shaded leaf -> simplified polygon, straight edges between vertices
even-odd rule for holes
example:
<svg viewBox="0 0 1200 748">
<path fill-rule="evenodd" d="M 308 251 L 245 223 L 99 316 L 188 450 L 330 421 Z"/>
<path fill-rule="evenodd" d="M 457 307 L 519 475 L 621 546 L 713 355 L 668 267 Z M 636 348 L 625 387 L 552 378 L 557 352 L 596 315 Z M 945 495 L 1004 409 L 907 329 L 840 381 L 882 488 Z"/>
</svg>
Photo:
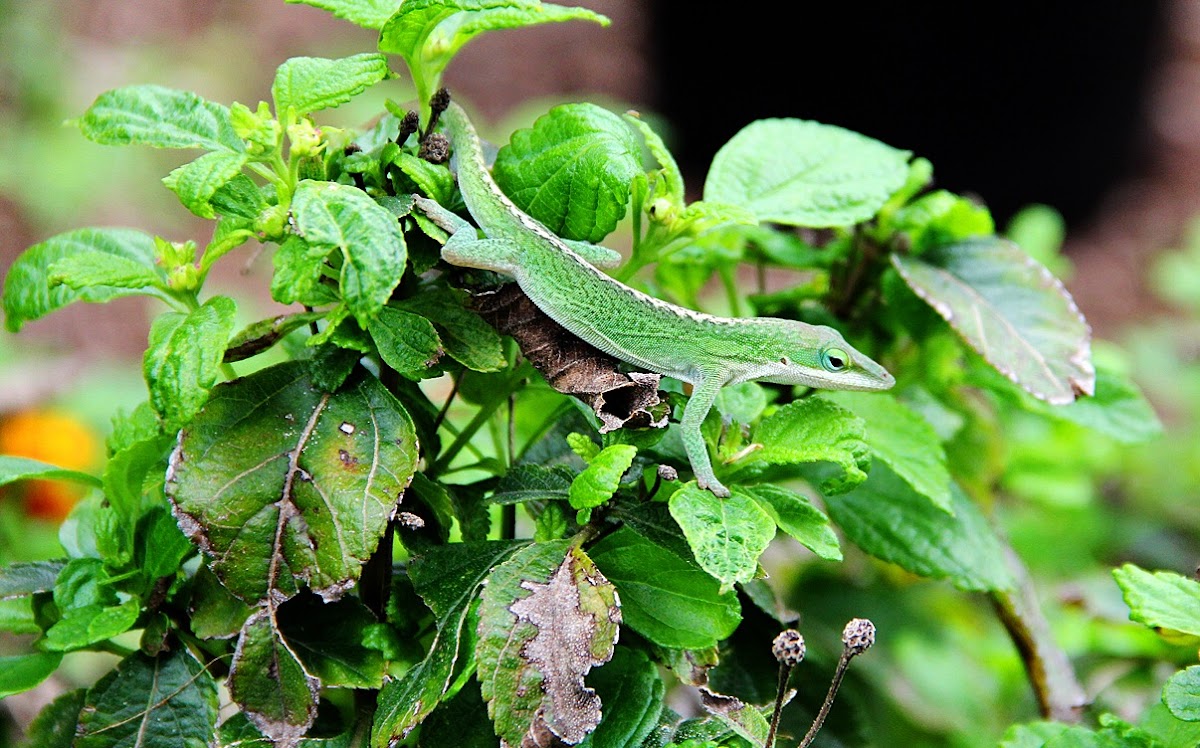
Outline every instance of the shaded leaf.
<svg viewBox="0 0 1200 748">
<path fill-rule="evenodd" d="M 617 647 L 611 660 L 592 674 L 589 679 L 604 704 L 602 721 L 580 745 L 586 748 L 638 748 L 657 725 L 664 708 L 665 684 L 659 675 L 657 667 L 642 650 Z"/>
<path fill-rule="evenodd" d="M 790 119 L 765 119 L 747 125 L 718 151 L 712 162 L 704 188 L 704 201 L 733 204 L 751 210 L 760 221 L 812 227 L 846 226 L 870 219 L 906 181 L 909 154 L 854 132 L 816 122 Z"/>
<path fill-rule="evenodd" d="M 917 493 L 886 464 L 875 465 L 868 481 L 850 493 L 826 497 L 827 510 L 849 539 L 869 553 L 921 576 L 949 579 L 956 587 L 966 590 L 991 590 L 1011 588 L 1014 582 L 1004 562 L 1004 551 L 983 514 L 956 484 L 951 484 L 951 513 L 942 510 Z"/>
<path fill-rule="evenodd" d="M 340 249 L 342 260 L 339 282 L 342 298 L 361 326 L 366 327 L 384 305 L 399 282 L 404 270 L 407 254 L 406 245 L 397 220 L 387 209 L 379 205 L 364 192 L 354 187 L 334 183 L 304 180 L 298 185 L 292 204 L 292 213 L 297 233 L 311 244 Z"/>
<path fill-rule="evenodd" d="M 216 295 L 190 314 L 170 312 L 161 315 L 152 323 L 148 347 L 143 358 L 143 372 L 150 391 L 150 402 L 161 417 L 167 431 L 176 431 L 191 420 L 206 403 L 210 390 L 217 381 L 227 342 L 232 332 L 236 307 L 231 298 Z"/>
<path fill-rule="evenodd" d="M 63 693 L 42 709 L 30 724 L 28 731 L 28 745 L 40 748 L 71 748 L 74 740 L 77 723 L 87 695 L 87 689 L 80 688 Z"/>
<path fill-rule="evenodd" d="M 191 162 L 174 169 L 162 182 L 179 197 L 180 201 L 189 211 L 202 218 L 211 219 L 217 217 L 211 202 L 218 191 L 238 175 L 248 160 L 247 154 L 225 151 L 213 151 L 203 155 Z"/>
<path fill-rule="evenodd" d="M 1093 394 L 1095 387 L 1095 373 L 1091 359 L 1090 329 L 1062 283 L 1014 244 L 992 236 L 931 249 L 919 258 L 893 253 L 892 263 L 913 291 L 937 311 L 992 366 L 1033 395 L 1054 405 L 1073 402 L 1078 394 Z"/>
<path fill-rule="evenodd" d="M 384 663 L 380 651 L 366 648 L 363 643 L 367 630 L 378 622 L 369 609 L 356 598 L 348 597 L 326 604 L 314 595 L 303 595 L 292 599 L 278 609 L 277 620 L 280 633 L 304 666 L 305 671 L 313 675 L 326 687 L 380 688 L 384 672 Z"/>
<path fill-rule="evenodd" d="M 312 312 L 281 315 L 255 322 L 235 334 L 229 341 L 224 352 L 223 361 L 229 363 L 246 359 L 267 350 L 293 332 L 322 318 L 323 314 Z"/>
<path fill-rule="evenodd" d="M 141 611 L 141 603 L 135 599 L 118 605 L 92 604 L 72 608 L 63 612 L 61 619 L 48 629 L 42 645 L 45 650 L 61 652 L 77 650 L 111 638 L 132 629 Z"/>
<path fill-rule="evenodd" d="M 496 182 L 517 206 L 565 239 L 598 242 L 614 230 L 625 214 L 631 180 L 642 171 L 641 145 L 634 131 L 618 116 L 594 104 L 576 103 L 557 106 L 536 120 L 532 127 L 514 132 L 510 143 L 499 150 L 492 170 Z"/>
<path fill-rule="evenodd" d="M 502 504 L 513 504 L 536 500 L 567 500 L 572 482 L 574 477 L 569 469 L 561 465 L 548 467 L 536 464 L 521 464 L 513 467 L 501 477 L 494 492 L 488 499 L 489 503 Z"/>
<path fill-rule="evenodd" d="M 278 67 L 272 87 L 272 95 L 277 116 L 282 120 L 292 108 L 297 116 L 343 105 L 376 83 L 388 77 L 389 72 L 385 55 L 377 53 L 365 53 L 338 59 L 310 57 L 297 57 L 288 59 Z"/>
<path fill-rule="evenodd" d="M 432 323 L 420 315 L 385 306 L 367 327 L 385 363 L 397 371 L 418 379 L 421 372 L 433 366 L 443 353 L 440 339 Z"/>
<path fill-rule="evenodd" d="M 263 608 L 250 617 L 242 628 L 230 667 L 228 683 L 232 698 L 246 713 L 257 728 L 276 741 L 290 741 L 304 734 L 316 716 L 319 682 L 307 671 L 295 652 L 281 634 L 271 616 L 271 608 Z"/>
<path fill-rule="evenodd" d="M 288 598 L 304 583 L 327 599 L 338 597 L 357 578 L 361 564 L 374 551 L 415 469 L 418 453 L 413 423 L 396 399 L 374 378 L 362 375 L 333 394 L 320 392 L 310 381 L 306 362 L 288 362 L 215 388 L 207 406 L 185 432 L 172 456 L 167 489 L 181 527 L 211 559 L 210 566 L 235 595 L 251 604 L 270 594 Z"/>
<path fill-rule="evenodd" d="M 583 683 L 588 670 L 611 659 L 621 617 L 615 590 L 581 549 L 562 540 L 525 547 L 494 569 L 481 596 L 478 637 L 476 646 L 477 678 L 502 745 L 519 746 L 527 739 L 543 744 L 550 734 L 568 744 L 577 744 L 599 724 L 601 713 L 599 697 Z"/>
<path fill-rule="evenodd" d="M 505 367 L 507 363 L 500 338 L 496 331 L 475 313 L 464 306 L 462 294 L 447 289 L 428 289 L 424 292 L 398 302 L 397 306 L 404 310 L 418 314 L 432 321 L 440 334 L 441 342 L 446 353 L 469 369 L 485 372 L 496 371 Z"/>
<path fill-rule="evenodd" d="M 78 748 L 105 748 L 121 746 L 183 745 L 194 748 L 207 745 L 215 732 L 218 704 L 216 684 L 200 664 L 183 647 L 172 652 L 152 658 L 139 652 L 127 657 L 88 691 L 85 704 L 80 713 L 74 746 Z"/>
<path fill-rule="evenodd" d="M 750 742 L 752 746 L 764 746 L 769 729 L 769 722 L 754 706 L 744 703 L 739 698 L 716 693 L 705 687 L 700 687 L 700 701 L 704 709 L 715 716 L 735 733 Z"/>
<path fill-rule="evenodd" d="M 758 567 L 758 560 L 775 534 L 775 522 L 750 496 L 738 489 L 728 498 L 719 498 L 690 481 L 670 496 L 669 505 L 671 514 L 682 529 L 700 566 L 720 582 L 723 589 L 729 589 L 735 582 L 747 582 L 755 577 Z"/>
<path fill-rule="evenodd" d="M 774 464 L 790 464 L 820 462 L 831 462 L 840 468 L 839 473 L 826 478 L 821 487 L 824 493 L 842 492 L 850 489 L 866 480 L 866 472 L 870 465 L 868 447 L 864 440 L 865 423 L 849 411 L 828 400 L 818 397 L 810 397 L 787 404 L 763 420 L 754 431 L 754 441 L 763 445 L 749 460 Z"/>
<path fill-rule="evenodd" d="M 326 245 L 312 245 L 297 235 L 289 235 L 278 248 L 272 258 L 274 269 L 271 284 L 271 297 L 284 305 L 299 302 L 309 306 L 320 306 L 337 301 L 337 296 L 330 287 L 322 283 L 328 264 L 328 258 L 332 250 Z"/>
<path fill-rule="evenodd" d="M 733 591 L 721 592 L 719 583 L 692 560 L 683 558 L 626 527 L 603 538 L 590 549 L 589 553 L 602 573 L 613 583 L 620 595 L 623 622 L 652 642 L 661 646 L 685 649 L 704 649 L 729 636 L 741 620 L 739 603 Z"/>
<path fill-rule="evenodd" d="M 189 608 L 190 616 L 189 622 L 193 633 L 203 639 L 227 639 L 237 635 L 255 609 L 236 597 L 224 587 L 214 573 L 206 566 L 201 566 L 193 579 L 192 592 Z"/>
<path fill-rule="evenodd" d="M 1148 572 L 1130 563 L 1113 570 L 1113 575 L 1121 589 L 1126 603 L 1130 609 L 1130 618 L 1151 627 L 1200 636 L 1200 583 L 1169 571 Z"/>
<path fill-rule="evenodd" d="M 50 561 L 26 562 L 14 562 L 0 568 L 0 599 L 16 598 L 53 590 L 59 574 L 66 565 L 64 560 L 54 560 Z M 0 466 L 5 458 L 0 455 Z"/>
<path fill-rule="evenodd" d="M 234 131 L 229 109 L 190 92 L 175 90 L 154 85 L 139 85 L 110 90 L 100 95 L 80 119 L 75 121 L 86 138 L 98 143 L 108 145 L 143 145 L 162 148 L 244 151 L 244 144 Z"/>
<path fill-rule="evenodd" d="M 3 300 L 7 329 L 16 333 L 26 322 L 37 319 L 75 301 L 102 303 L 116 298 L 148 293 L 162 297 L 163 293 L 157 289 L 104 286 L 91 286 L 75 289 L 65 285 L 50 285 L 54 266 L 60 261 L 75 255 L 97 253 L 114 256 L 146 268 L 155 268 L 155 245 L 151 235 L 129 229 L 106 229 L 86 228 L 57 235 L 26 249 L 9 268 L 5 278 Z M 166 274 L 160 274 L 161 285 L 166 286 Z"/>
<path fill-rule="evenodd" d="M 742 486 L 739 491 L 753 498 L 759 505 L 775 522 L 778 527 L 822 558 L 828 560 L 842 560 L 838 538 L 830 526 L 829 518 L 812 504 L 808 498 L 789 489 L 771 484 L 761 484 L 753 486 Z"/>
</svg>

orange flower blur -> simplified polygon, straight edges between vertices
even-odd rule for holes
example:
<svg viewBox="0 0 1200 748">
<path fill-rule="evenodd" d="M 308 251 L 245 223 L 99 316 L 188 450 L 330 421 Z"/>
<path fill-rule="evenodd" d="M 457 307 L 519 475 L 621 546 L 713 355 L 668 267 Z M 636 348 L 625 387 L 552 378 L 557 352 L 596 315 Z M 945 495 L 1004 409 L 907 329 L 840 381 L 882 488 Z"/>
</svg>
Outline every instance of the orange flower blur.
<svg viewBox="0 0 1200 748">
<path fill-rule="evenodd" d="M 27 410 L 0 417 L 0 454 L 27 457 L 68 469 L 89 470 L 95 466 L 99 455 L 98 438 L 88 427 L 68 415 L 46 410 Z M 86 490 L 75 483 L 45 480 L 30 480 L 0 489 L 0 497 L 20 497 L 27 516 L 53 522 L 61 522 Z"/>
</svg>

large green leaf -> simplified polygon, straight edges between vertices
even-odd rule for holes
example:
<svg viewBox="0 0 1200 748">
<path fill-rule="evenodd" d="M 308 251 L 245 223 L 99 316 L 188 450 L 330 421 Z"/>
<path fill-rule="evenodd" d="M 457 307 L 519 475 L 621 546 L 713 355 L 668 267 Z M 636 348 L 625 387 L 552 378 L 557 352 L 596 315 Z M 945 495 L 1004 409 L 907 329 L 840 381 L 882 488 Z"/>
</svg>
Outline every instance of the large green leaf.
<svg viewBox="0 0 1200 748">
<path fill-rule="evenodd" d="M 27 596 L 42 592 L 52 591 L 59 575 L 67 563 L 62 560 L 11 563 L 0 568 L 0 600 Z M 7 458 L 0 456 L 0 465 Z"/>
<path fill-rule="evenodd" d="M 625 214 L 631 182 L 642 170 L 641 145 L 633 130 L 618 116 L 593 104 L 580 103 L 556 106 L 538 119 L 531 128 L 515 131 L 509 144 L 499 150 L 493 169 L 495 179 L 504 192 L 524 211 L 564 238 L 597 243 L 614 230 Z"/>
<path fill-rule="evenodd" d="M 692 559 L 686 559 L 652 542 L 630 528 L 623 528 L 605 537 L 588 550 L 597 566 L 619 591 L 624 623 L 659 646 L 686 649 L 704 649 L 729 636 L 741 621 L 740 608 L 735 591 L 722 592 L 716 579 L 698 567 Z"/>
<path fill-rule="evenodd" d="M 278 67 L 272 88 L 276 114 L 282 120 L 292 108 L 298 116 L 343 105 L 376 83 L 388 77 L 389 72 L 385 55 L 377 53 L 363 53 L 346 58 L 336 59 L 308 57 L 299 57 L 288 59 Z"/>
<path fill-rule="evenodd" d="M 764 446 L 750 457 L 750 461 L 772 464 L 789 464 L 829 462 L 841 469 L 825 479 L 821 489 L 827 494 L 848 490 L 865 480 L 870 458 L 864 438 L 865 423 L 849 411 L 823 398 L 809 397 L 785 405 L 763 420 L 754 431 L 754 441 Z"/>
<path fill-rule="evenodd" d="M 269 737 L 284 744 L 304 734 L 315 719 L 320 682 L 306 670 L 299 657 L 281 633 L 268 607 L 258 611 L 247 620 L 241 632 L 230 668 L 228 683 L 232 698 L 247 714 L 256 727 Z"/>
<path fill-rule="evenodd" d="M 335 16 L 365 28 L 379 30 L 400 6 L 403 0 L 284 0 L 289 3 L 308 5 L 326 10 Z"/>
<path fill-rule="evenodd" d="M 191 162 L 173 170 L 163 181 L 166 186 L 178 195 L 181 203 L 197 216 L 209 219 L 215 218 L 216 214 L 210 202 L 219 190 L 239 175 L 248 158 L 247 154 L 227 151 L 213 151 L 203 155 Z"/>
<path fill-rule="evenodd" d="M 584 675 L 612 657 L 621 617 L 614 587 L 580 548 L 561 540 L 526 546 L 492 571 L 481 597 L 476 658 L 478 679 L 498 736 L 504 744 L 515 746 L 549 732 L 570 746 L 578 743 L 600 723 L 601 703 L 594 690 L 584 684 Z"/>
<path fill-rule="evenodd" d="M 190 748 L 202 748 L 209 745 L 216 727 L 218 702 L 216 683 L 185 648 L 180 648 L 153 658 L 140 653 L 130 655 L 88 691 L 85 704 L 79 715 L 74 746 L 78 748 L 116 748 L 126 746 L 186 746 Z"/>
<path fill-rule="evenodd" d="M 926 420 L 888 393 L 838 392 L 829 394 L 832 400 L 862 418 L 866 425 L 866 442 L 874 458 L 887 464 L 916 491 L 946 511 L 950 511 L 950 476 L 946 464 L 945 452 L 936 432 Z"/>
<path fill-rule="evenodd" d="M 589 678 L 604 704 L 604 713 L 600 724 L 580 745 L 584 748 L 638 748 L 657 725 L 664 708 L 665 685 L 656 666 L 643 651 L 617 646 L 611 661 L 596 670 Z"/>
<path fill-rule="evenodd" d="M 464 306 L 465 300 L 461 294 L 447 289 L 429 289 L 421 293 L 396 303 L 404 310 L 418 314 L 433 322 L 440 335 L 442 345 L 447 354 L 468 368 L 477 371 L 491 372 L 504 368 L 507 363 L 499 334 L 477 314 Z"/>
<path fill-rule="evenodd" d="M 1090 329 L 1062 283 L 1014 244 L 996 236 L 959 242 L 929 250 L 919 257 L 892 254 L 892 263 L 910 288 L 939 313 L 959 334 L 995 368 L 1036 397 L 1055 405 L 1073 402 L 1079 394 L 1092 395 L 1095 389 L 1095 373 L 1091 359 Z"/>
<path fill-rule="evenodd" d="M 1130 618 L 1151 627 L 1181 632 L 1200 637 L 1200 583 L 1170 571 L 1148 572 L 1129 563 L 1113 570 L 1113 575 L 1121 589 L 1126 603 L 1130 609 Z"/>
<path fill-rule="evenodd" d="M 699 565 L 720 582 L 724 590 L 731 588 L 734 583 L 751 581 L 757 573 L 759 558 L 775 535 L 775 521 L 750 496 L 736 489 L 730 497 L 722 499 L 690 482 L 672 494 L 669 500 L 669 508 L 672 516 L 682 529 Z"/>
<path fill-rule="evenodd" d="M 812 227 L 845 226 L 869 220 L 906 181 L 909 154 L 857 133 L 816 122 L 791 119 L 766 119 L 749 124 L 720 149 L 714 158 L 704 188 L 704 201 L 732 204 L 751 210 L 760 221 Z"/>
<path fill-rule="evenodd" d="M 62 652 L 39 652 L 34 653 L 6 656 L 0 656 L 0 699 L 30 690 L 42 682 L 56 670 L 62 659 Z"/>
<path fill-rule="evenodd" d="M 110 90 L 100 95 L 76 123 L 87 138 L 103 145 L 142 145 L 165 148 L 243 151 L 245 146 L 235 132 L 227 108 L 192 93 L 151 85 L 139 85 Z"/>
<path fill-rule="evenodd" d="M 828 511 L 850 540 L 871 554 L 921 576 L 948 579 L 962 590 L 991 590 L 1011 588 L 1014 582 L 1004 562 L 1004 550 L 982 513 L 957 485 L 951 484 L 951 512 L 944 511 L 919 494 L 886 464 L 874 465 L 868 481 L 848 494 L 825 497 Z"/>
<path fill-rule="evenodd" d="M 143 372 L 150 391 L 150 402 L 161 417 L 167 431 L 176 431 L 189 422 L 204 405 L 219 375 L 227 342 L 232 333 L 236 308 L 231 298 L 217 295 L 189 314 L 167 312 L 156 318 L 151 328 L 148 347 L 143 358 Z"/>
<path fill-rule="evenodd" d="M 87 228 L 59 234 L 31 247 L 19 256 L 9 269 L 5 277 L 3 301 L 7 329 L 15 333 L 26 322 L 40 318 L 64 306 L 77 301 L 100 303 L 124 296 L 146 294 L 165 298 L 166 275 L 156 265 L 154 240 L 151 236 L 131 229 L 105 229 Z M 128 285 L 81 285 L 78 289 L 61 282 L 53 283 L 57 263 L 82 254 L 98 254 L 115 258 L 114 262 L 125 266 L 129 263 L 152 270 L 160 283 L 150 287 L 132 287 Z"/>
<path fill-rule="evenodd" d="M 407 256 L 406 245 L 396 218 L 364 192 L 354 187 L 328 182 L 305 180 L 298 185 L 292 204 L 292 213 L 297 233 L 310 244 L 339 249 L 342 255 L 340 286 L 343 299 L 362 327 L 366 327 L 387 301 L 402 276 Z"/>
<path fill-rule="evenodd" d="M 181 526 L 211 559 L 210 566 L 232 592 L 251 604 L 269 595 L 291 597 L 302 583 L 326 597 L 337 597 L 356 580 L 362 562 L 374 551 L 416 467 L 418 452 L 413 423 L 399 402 L 375 379 L 362 373 L 334 394 L 322 392 L 311 383 L 305 362 L 289 362 L 215 388 L 207 406 L 184 433 L 172 457 L 167 488 Z"/>
</svg>

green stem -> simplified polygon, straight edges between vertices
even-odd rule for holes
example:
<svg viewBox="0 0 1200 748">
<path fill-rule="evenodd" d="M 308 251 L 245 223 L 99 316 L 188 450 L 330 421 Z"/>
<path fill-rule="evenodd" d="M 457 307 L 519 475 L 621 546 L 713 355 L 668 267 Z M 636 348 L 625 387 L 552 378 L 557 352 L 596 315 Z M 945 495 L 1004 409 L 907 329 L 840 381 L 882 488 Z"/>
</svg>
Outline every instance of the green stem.
<svg viewBox="0 0 1200 748">
<path fill-rule="evenodd" d="M 729 265 L 721 265 L 718 271 L 720 278 L 725 289 L 731 316 L 736 317 L 742 316 L 741 302 L 736 284 L 735 271 L 733 267 Z"/>
<path fill-rule="evenodd" d="M 107 653 L 115 655 L 123 659 L 135 653 L 135 649 L 125 647 L 109 640 L 105 640 L 97 643 L 87 648 L 92 651 Z"/>
</svg>

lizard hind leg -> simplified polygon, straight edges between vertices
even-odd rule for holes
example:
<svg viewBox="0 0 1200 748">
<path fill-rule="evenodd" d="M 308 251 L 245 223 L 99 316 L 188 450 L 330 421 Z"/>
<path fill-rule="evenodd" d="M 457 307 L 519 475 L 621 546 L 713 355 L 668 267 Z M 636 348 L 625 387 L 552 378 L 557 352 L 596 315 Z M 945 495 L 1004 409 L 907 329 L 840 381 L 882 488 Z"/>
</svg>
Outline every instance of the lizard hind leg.
<svg viewBox="0 0 1200 748">
<path fill-rule="evenodd" d="M 510 241 L 495 239 L 478 239 L 461 232 L 453 234 L 442 248 L 441 257 L 452 265 L 500 272 L 512 276 L 518 270 L 520 258 L 520 246 Z"/>
</svg>

